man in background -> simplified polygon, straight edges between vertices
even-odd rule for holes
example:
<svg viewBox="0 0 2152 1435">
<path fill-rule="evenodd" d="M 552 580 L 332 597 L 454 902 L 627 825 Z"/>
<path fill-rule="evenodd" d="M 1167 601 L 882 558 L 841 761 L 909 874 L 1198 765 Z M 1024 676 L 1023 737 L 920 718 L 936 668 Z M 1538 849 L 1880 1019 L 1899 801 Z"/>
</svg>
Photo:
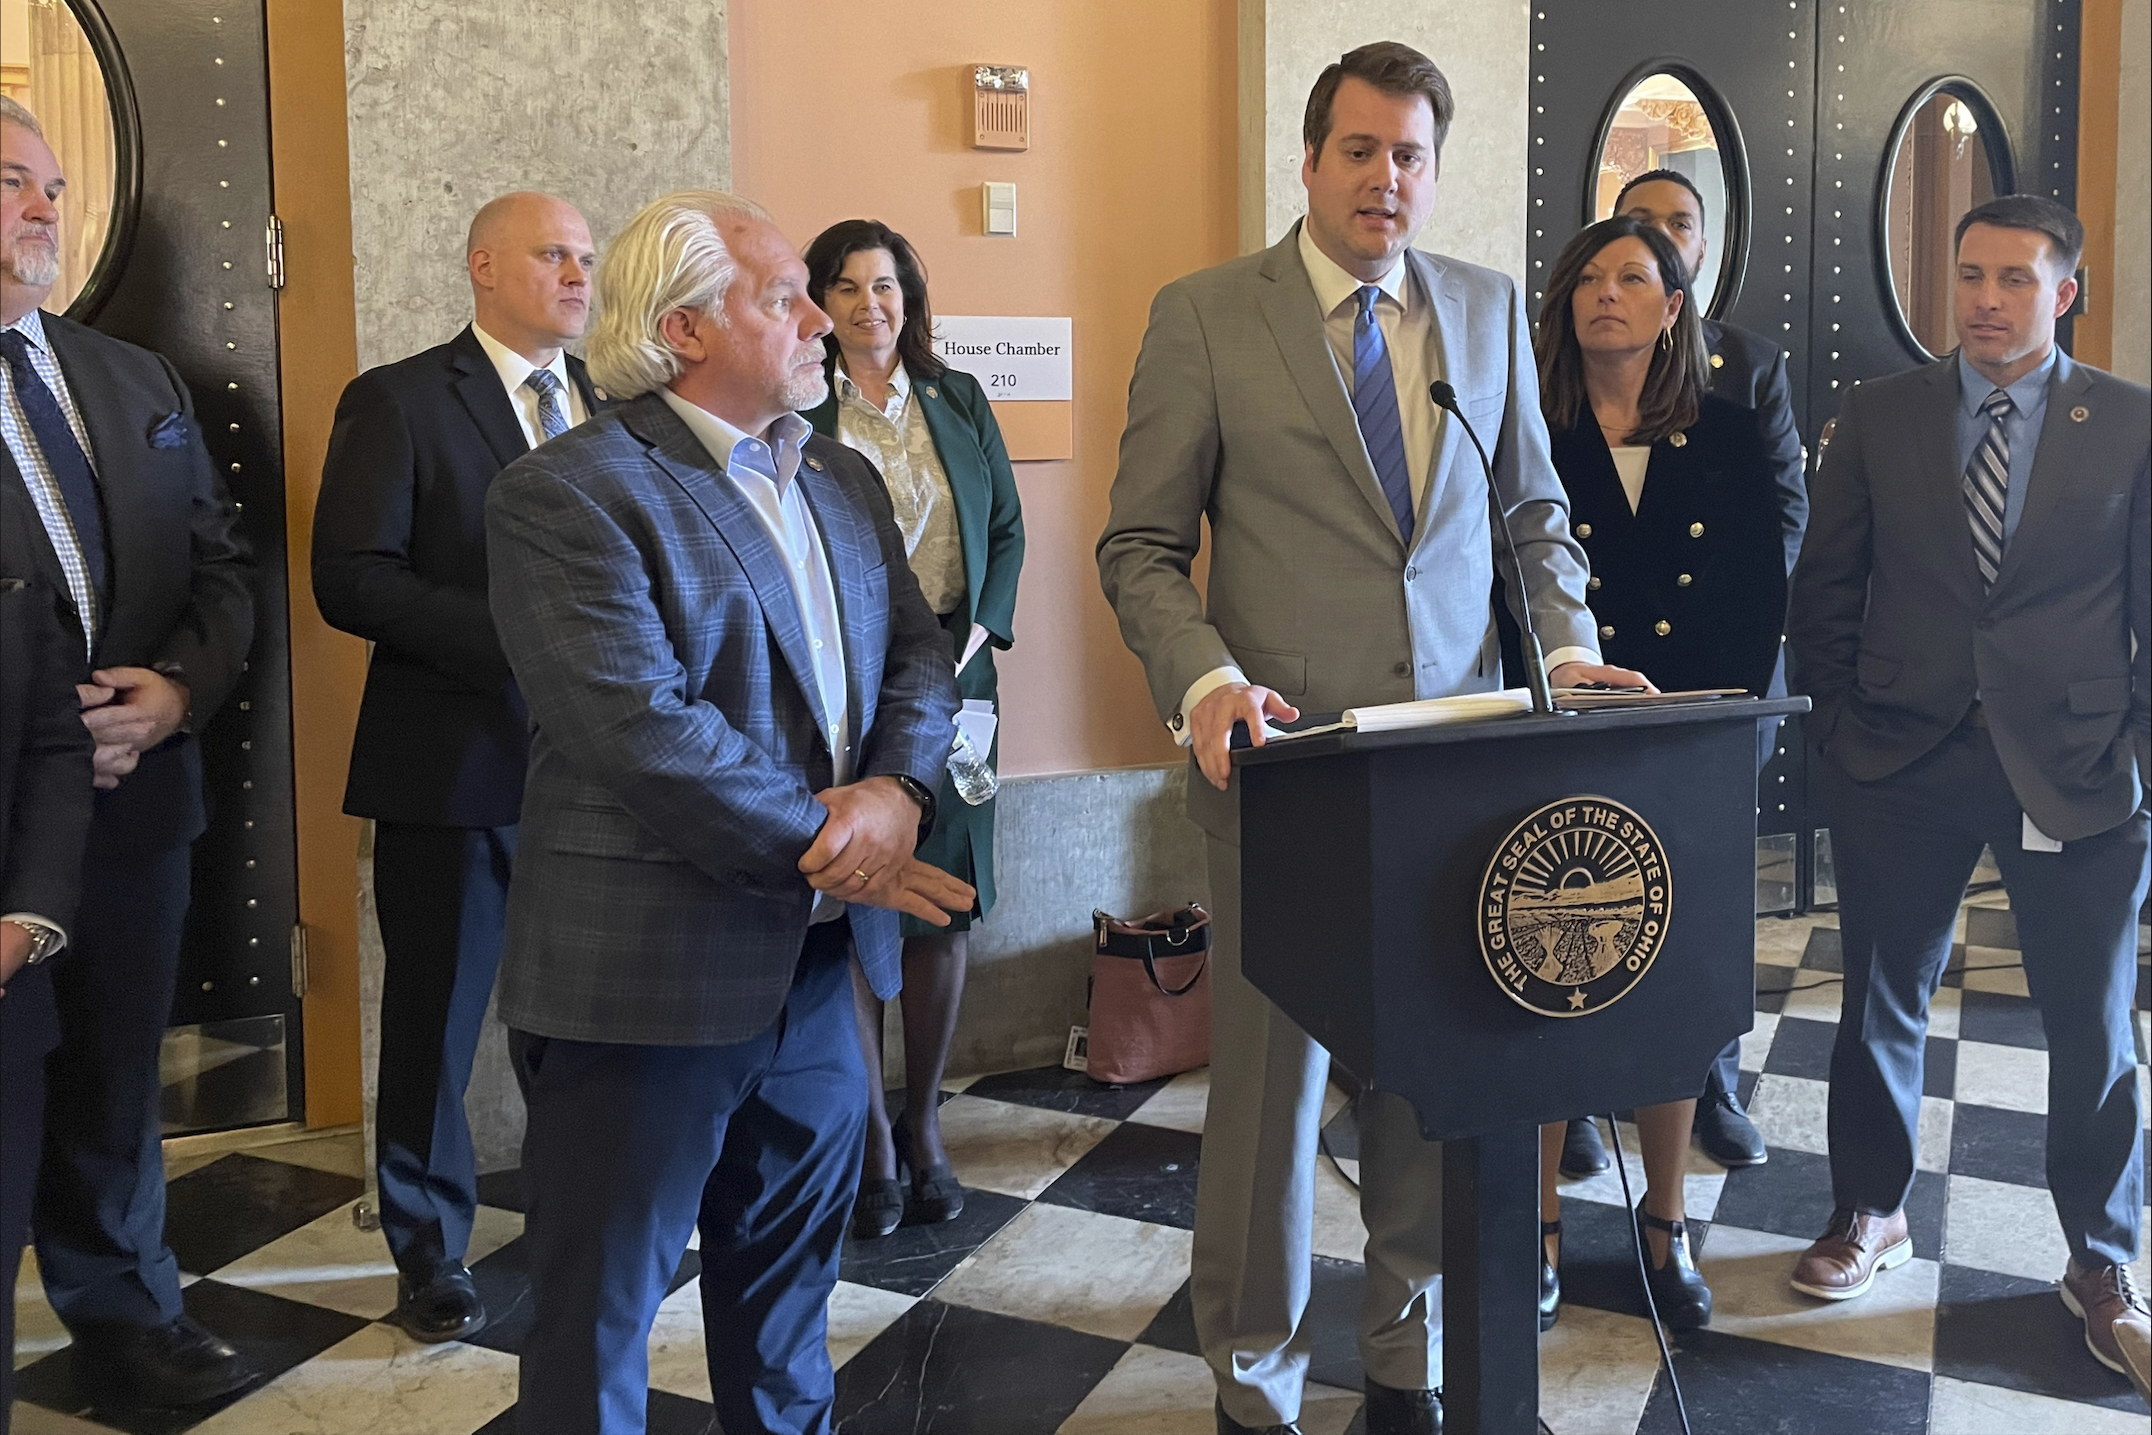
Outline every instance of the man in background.
<svg viewBox="0 0 2152 1435">
<path fill-rule="evenodd" d="M 47 1062 L 46 1131 L 33 1228 L 47 1298 L 78 1344 L 77 1368 L 95 1399 L 159 1407 L 192 1405 L 239 1389 L 257 1377 L 239 1352 L 184 1313 L 176 1261 L 164 1241 L 165 1186 L 160 1133 L 160 1047 L 172 1006 L 191 880 L 191 846 L 207 825 L 201 754 L 193 733 L 211 718 L 242 674 L 253 633 L 253 571 L 230 498 L 207 453 L 187 388 L 164 358 L 38 308 L 57 281 L 58 198 L 67 180 L 33 117 L 16 102 L 0 99 L 0 482 L 7 540 L 51 590 L 66 595 L 90 672 L 78 692 L 94 748 L 96 798 L 70 955 L 51 977 L 62 1040 Z"/>
<path fill-rule="evenodd" d="M 1785 351 L 1765 337 L 1704 317 L 1701 322 L 1710 363 L 1713 394 L 1757 412 L 1776 498 L 1789 576 L 1799 555 L 1808 514 L 1805 456 L 1792 406 Z M 1627 182 L 1616 199 L 1615 210 L 1658 228 L 1675 244 L 1693 281 L 1711 256 L 1702 196 L 1690 179 L 1675 170 L 1648 171 Z M 1738 1093 L 1740 1043 L 1736 1039 L 1715 1060 L 1696 1110 L 1695 1131 L 1699 1144 L 1715 1160 L 1729 1167 L 1757 1166 L 1769 1159 L 1766 1144 L 1743 1108 Z M 1593 1122 L 1572 1122 L 1562 1164 L 1565 1174 L 1589 1175 L 1608 1166 Z M 1759 722 L 1759 770 L 1768 763 L 1776 743 L 1779 721 Z M 1781 651 L 1767 695 L 1786 695 L 1784 656 Z M 1595 1162 L 1584 1156 L 1572 1166 L 1569 1145 L 1581 1139 L 1598 1149 Z"/>
<path fill-rule="evenodd" d="M 1157 295 L 1132 384 L 1109 520 L 1097 547 L 1102 584 L 1129 647 L 1144 663 L 1160 717 L 1191 752 L 1189 813 L 1206 831 L 1214 921 L 1211 1097 L 1204 1135 L 1191 1269 L 1196 1333 L 1217 1380 L 1220 1432 L 1294 1428 L 1310 1358 L 1302 1325 L 1309 1295 L 1315 1163 L 1329 1055 L 1241 976 L 1239 808 L 1227 743 L 1236 723 L 1260 740 L 1266 718 L 1500 688 L 1489 489 L 1469 441 L 1427 396 L 1431 380 L 1448 377 L 1487 444 L 1555 684 L 1644 681 L 1601 665 L 1563 488 L 1551 467 L 1523 304 L 1510 277 L 1408 247 L 1429 215 L 1453 105 L 1448 81 L 1425 55 L 1384 41 L 1356 49 L 1323 71 L 1309 97 L 1304 127 L 1307 217 L 1272 248 L 1178 280 Z M 1376 1091 L 1359 1100 L 1367 1279 L 1359 1330 L 1368 1435 L 1430 1435 L 1439 1428 L 1441 1156 L 1402 1097 Z M 1212 541 L 1207 593 L 1189 579 L 1207 517 Z"/>
<path fill-rule="evenodd" d="M 2037 195 L 2010 195 L 1973 208 L 1956 227 L 1956 353 L 1899 376 L 1860 384 L 1848 395 L 1814 489 L 1814 518 L 1795 578 L 1789 627 L 1795 685 L 1813 699 L 1812 733 L 1823 749 L 1818 784 L 1836 855 L 1844 968 L 1842 1008 L 1831 1065 L 1828 1128 L 1835 1213 L 1791 1273 L 1794 1290 L 1827 1301 L 1853 1300 L 1914 1254 L 1903 1205 L 1914 1178 L 1928 1008 L 1952 949 L 1955 917 L 1983 847 L 1994 852 L 2018 929 L 2026 981 L 2047 1033 L 2046 1176 L 2069 1254 L 2059 1289 L 2092 1354 L 2152 1398 L 2152 1325 L 2129 1267 L 2142 1245 L 2145 1122 L 2130 1015 L 2137 988 L 2137 923 L 2148 889 L 2147 787 L 2152 751 L 2152 394 L 2073 360 L 2056 347 L 2055 322 L 2075 301 L 2084 227 L 2064 205 Z"/>
<path fill-rule="evenodd" d="M 451 341 L 354 378 L 340 401 L 316 507 L 312 568 L 315 597 L 326 622 L 374 643 L 353 746 L 343 811 L 374 820 L 374 882 L 384 953 L 375 1152 L 382 1228 L 399 1271 L 396 1323 L 417 1340 L 435 1343 L 475 1335 L 488 1318 L 465 1262 L 477 1203 L 475 1155 L 463 1104 L 497 968 L 528 755 L 527 715 L 488 609 L 484 512 L 487 489 L 504 465 L 585 419 L 600 406 L 581 361 L 563 349 L 585 331 L 595 253 L 584 218 L 565 201 L 539 193 L 509 193 L 483 206 L 470 225 L 466 254 L 475 318 Z"/>
</svg>

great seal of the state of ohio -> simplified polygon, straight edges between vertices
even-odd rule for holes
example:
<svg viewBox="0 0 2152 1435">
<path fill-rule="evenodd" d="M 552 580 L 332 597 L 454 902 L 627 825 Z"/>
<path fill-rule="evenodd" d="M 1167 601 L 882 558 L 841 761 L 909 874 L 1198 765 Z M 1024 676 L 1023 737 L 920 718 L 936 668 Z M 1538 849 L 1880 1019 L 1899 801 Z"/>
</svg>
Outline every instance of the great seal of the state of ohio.
<svg viewBox="0 0 2152 1435">
<path fill-rule="evenodd" d="M 1663 844 L 1648 823 L 1630 808 L 1602 796 L 1575 796 L 1548 803 L 1523 818 L 1499 843 L 1488 864 L 1479 895 L 1478 927 L 1481 950 L 1489 972 L 1507 996 L 1536 1013 L 1558 1017 L 1586 1016 L 1616 1002 L 1645 977 L 1665 940 L 1671 912 L 1671 879 Z"/>
</svg>

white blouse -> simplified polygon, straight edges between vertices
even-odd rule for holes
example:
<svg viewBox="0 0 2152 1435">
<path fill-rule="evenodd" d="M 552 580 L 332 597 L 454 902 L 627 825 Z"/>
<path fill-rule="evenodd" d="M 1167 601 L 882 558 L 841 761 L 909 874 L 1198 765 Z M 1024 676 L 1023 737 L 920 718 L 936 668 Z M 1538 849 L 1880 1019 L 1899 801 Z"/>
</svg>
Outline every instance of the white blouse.
<svg viewBox="0 0 2152 1435">
<path fill-rule="evenodd" d="M 1652 448 L 1647 445 L 1634 446 L 1618 446 L 1611 449 L 1611 454 L 1630 508 L 1633 514 L 1638 510 Z"/>
<path fill-rule="evenodd" d="M 838 402 L 837 435 L 841 442 L 872 460 L 884 480 L 911 567 L 928 604 L 940 616 L 956 611 L 966 597 L 966 574 L 961 533 L 951 488 L 925 419 L 912 398 L 912 384 L 901 363 L 893 373 L 888 401 L 881 409 L 870 404 L 839 362 L 833 378 Z"/>
</svg>

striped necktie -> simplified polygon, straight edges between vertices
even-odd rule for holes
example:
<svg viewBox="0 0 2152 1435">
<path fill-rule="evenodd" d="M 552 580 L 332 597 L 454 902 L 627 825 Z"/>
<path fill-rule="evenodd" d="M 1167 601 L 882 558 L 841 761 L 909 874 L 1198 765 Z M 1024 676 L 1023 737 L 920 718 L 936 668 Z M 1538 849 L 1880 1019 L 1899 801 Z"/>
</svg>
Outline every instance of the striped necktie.
<svg viewBox="0 0 2152 1435">
<path fill-rule="evenodd" d="M 1357 290 L 1353 356 L 1353 407 L 1366 450 L 1408 551 L 1414 535 L 1415 520 L 1408 465 L 1394 378 L 1385 341 L 1375 315 L 1378 286 L 1366 285 Z"/>
<path fill-rule="evenodd" d="M 2003 555 L 2009 467 L 2009 444 L 2005 421 L 2015 407 L 2007 392 L 1997 388 L 1980 406 L 1990 422 L 1966 470 L 1963 487 L 1976 559 L 1986 592 L 1995 583 Z"/>
<path fill-rule="evenodd" d="M 570 426 L 562 399 L 562 387 L 557 377 L 548 369 L 533 369 L 525 381 L 525 386 L 533 390 L 537 398 L 540 424 L 544 438 L 550 440 L 566 432 Z"/>
</svg>

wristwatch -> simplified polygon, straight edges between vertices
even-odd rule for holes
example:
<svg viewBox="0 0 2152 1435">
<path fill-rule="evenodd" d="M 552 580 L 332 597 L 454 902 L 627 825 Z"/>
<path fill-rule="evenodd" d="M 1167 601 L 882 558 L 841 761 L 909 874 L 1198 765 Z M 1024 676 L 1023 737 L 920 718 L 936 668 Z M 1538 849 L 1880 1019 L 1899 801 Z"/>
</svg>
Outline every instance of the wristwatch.
<svg viewBox="0 0 2152 1435">
<path fill-rule="evenodd" d="M 0 920 L 21 927 L 30 937 L 30 948 L 25 961 L 25 965 L 36 965 L 61 948 L 65 942 L 64 934 L 45 923 L 21 916 L 8 916 Z"/>
<path fill-rule="evenodd" d="M 937 809 L 937 795 L 922 783 L 906 774 L 899 773 L 891 775 L 905 793 L 921 808 L 921 818 L 919 828 L 919 840 L 923 842 L 932 829 Z"/>
</svg>

